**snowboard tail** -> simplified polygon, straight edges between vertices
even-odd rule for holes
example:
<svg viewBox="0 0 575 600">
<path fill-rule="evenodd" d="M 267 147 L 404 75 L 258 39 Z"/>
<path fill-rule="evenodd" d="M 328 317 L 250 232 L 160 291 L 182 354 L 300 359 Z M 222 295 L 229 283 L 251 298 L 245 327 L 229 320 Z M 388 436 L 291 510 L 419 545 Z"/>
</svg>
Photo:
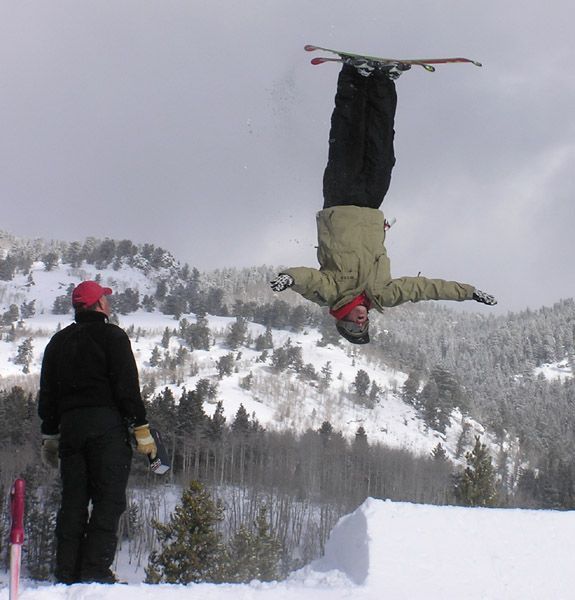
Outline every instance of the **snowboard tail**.
<svg viewBox="0 0 575 600">
<path fill-rule="evenodd" d="M 475 60 L 462 57 L 422 58 L 411 59 L 389 58 L 353 53 L 307 44 L 304 48 L 307 52 L 321 51 L 331 53 L 337 55 L 336 57 L 315 57 L 310 62 L 315 65 L 322 64 L 326 62 L 343 62 L 346 58 L 350 59 L 363 60 L 386 65 L 387 64 L 400 63 L 420 66 L 430 72 L 434 72 L 436 68 L 432 65 L 456 63 L 470 63 L 480 67 L 483 64 Z"/>
</svg>

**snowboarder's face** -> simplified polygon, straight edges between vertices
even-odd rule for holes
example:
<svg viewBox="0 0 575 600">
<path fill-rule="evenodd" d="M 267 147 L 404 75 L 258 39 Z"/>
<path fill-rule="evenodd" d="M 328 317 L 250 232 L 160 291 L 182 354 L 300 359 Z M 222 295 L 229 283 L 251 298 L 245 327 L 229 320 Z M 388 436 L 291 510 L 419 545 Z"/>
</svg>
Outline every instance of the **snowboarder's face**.
<svg viewBox="0 0 575 600">
<path fill-rule="evenodd" d="M 351 310 L 349 314 L 345 318 L 345 320 L 351 321 L 359 325 L 363 325 L 368 322 L 368 309 L 362 305 L 358 305 Z"/>
</svg>

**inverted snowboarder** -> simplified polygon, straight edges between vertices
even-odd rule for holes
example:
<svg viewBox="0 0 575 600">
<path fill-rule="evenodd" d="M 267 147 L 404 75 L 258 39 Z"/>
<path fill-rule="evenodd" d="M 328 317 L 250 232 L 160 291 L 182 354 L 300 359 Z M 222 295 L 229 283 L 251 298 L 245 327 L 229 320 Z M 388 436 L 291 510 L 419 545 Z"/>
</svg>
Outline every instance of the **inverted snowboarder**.
<svg viewBox="0 0 575 600">
<path fill-rule="evenodd" d="M 389 261 L 384 243 L 388 224 L 379 208 L 388 189 L 395 160 L 393 144 L 394 134 L 394 121 L 397 99 L 394 80 L 411 66 L 407 64 L 378 62 L 342 57 L 343 66 L 339 75 L 329 140 L 329 154 L 323 180 L 324 209 L 317 213 L 318 247 L 317 255 L 321 268 L 295 267 L 284 270 L 269 284 L 276 293 L 290 288 L 316 304 L 329 307 L 339 333 L 351 343 L 364 344 L 369 342 L 369 310 L 374 309 L 383 312 L 384 307 L 393 307 L 408 301 L 434 300 L 475 301 L 490 305 L 497 304 L 496 299 L 468 284 L 422 277 L 391 278 Z"/>
</svg>

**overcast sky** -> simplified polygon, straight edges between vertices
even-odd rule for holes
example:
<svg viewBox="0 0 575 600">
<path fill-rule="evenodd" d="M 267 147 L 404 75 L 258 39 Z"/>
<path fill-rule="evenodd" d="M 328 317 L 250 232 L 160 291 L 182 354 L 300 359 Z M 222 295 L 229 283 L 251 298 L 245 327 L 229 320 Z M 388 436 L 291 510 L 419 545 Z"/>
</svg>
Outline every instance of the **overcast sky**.
<svg viewBox="0 0 575 600">
<path fill-rule="evenodd" d="M 398 221 L 387 237 L 393 276 L 421 274 L 466 282 L 499 296 L 501 310 L 533 309 L 575 295 L 575 175 L 575 98 L 573 22 L 575 11 L 567 0 L 542 3 L 531 0 L 417 0 L 0 0 L 0 189 L 2 205 L 0 228 L 15 235 L 73 241 L 92 236 L 155 243 L 198 269 L 253 265 L 315 266 L 315 212 L 320 209 L 329 124 L 338 69 L 334 63 L 313 67 L 302 47 L 307 43 L 396 57 L 463 55 L 483 61 L 483 69 L 468 65 L 440 66 L 433 75 L 415 67 L 399 79 L 396 131 L 397 165 L 383 211 Z"/>
</svg>

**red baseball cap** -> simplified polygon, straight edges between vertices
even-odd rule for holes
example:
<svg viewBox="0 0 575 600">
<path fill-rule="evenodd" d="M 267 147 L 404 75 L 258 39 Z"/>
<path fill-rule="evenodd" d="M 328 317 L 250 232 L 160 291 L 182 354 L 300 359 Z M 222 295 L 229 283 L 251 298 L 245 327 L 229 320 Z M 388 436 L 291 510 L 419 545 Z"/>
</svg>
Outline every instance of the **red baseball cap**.
<svg viewBox="0 0 575 600">
<path fill-rule="evenodd" d="M 84 281 L 74 288 L 72 295 L 72 302 L 73 306 L 90 306 L 96 303 L 103 296 L 112 294 L 112 289 L 107 287 L 102 287 L 95 281 Z"/>
</svg>

